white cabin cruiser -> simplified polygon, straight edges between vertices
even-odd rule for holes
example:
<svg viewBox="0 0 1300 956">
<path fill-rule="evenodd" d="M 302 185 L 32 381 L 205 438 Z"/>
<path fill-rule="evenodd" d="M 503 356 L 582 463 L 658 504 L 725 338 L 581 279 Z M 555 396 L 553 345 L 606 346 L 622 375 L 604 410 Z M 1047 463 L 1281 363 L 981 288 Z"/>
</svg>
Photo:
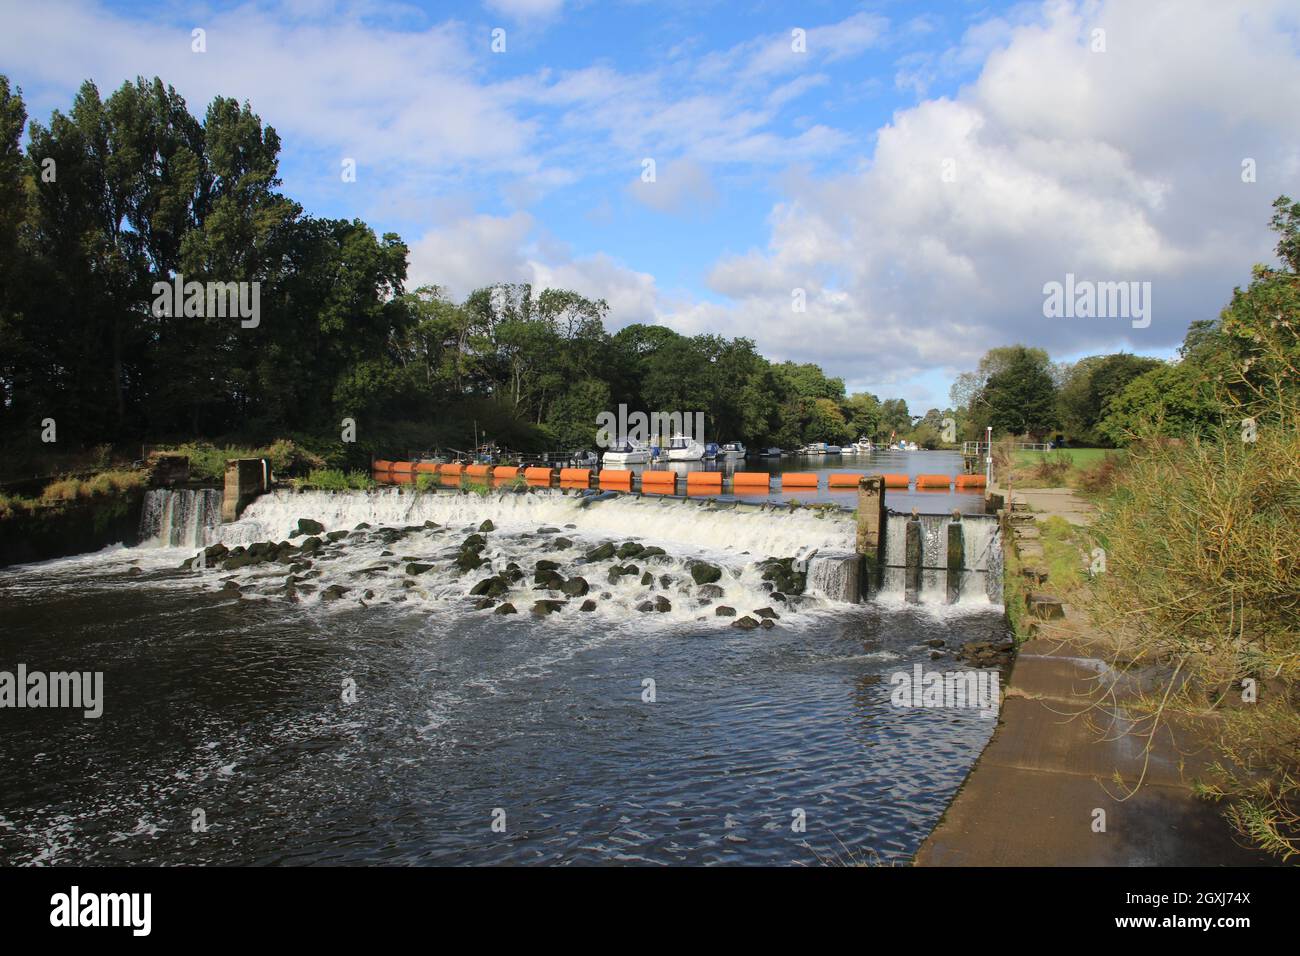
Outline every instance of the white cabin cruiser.
<svg viewBox="0 0 1300 956">
<path fill-rule="evenodd" d="M 731 459 L 742 458 L 746 456 L 746 449 L 743 443 L 737 442 L 729 442 L 721 445 L 719 451 L 719 457 Z"/>
<path fill-rule="evenodd" d="M 651 452 L 649 447 L 639 442 L 627 441 L 605 452 L 602 458 L 603 464 L 607 466 L 622 466 L 632 464 L 648 464 L 651 460 Z"/>
<path fill-rule="evenodd" d="M 672 436 L 668 448 L 668 457 L 670 461 L 700 461 L 704 459 L 705 453 L 705 445 L 691 438 L 678 434 Z"/>
</svg>

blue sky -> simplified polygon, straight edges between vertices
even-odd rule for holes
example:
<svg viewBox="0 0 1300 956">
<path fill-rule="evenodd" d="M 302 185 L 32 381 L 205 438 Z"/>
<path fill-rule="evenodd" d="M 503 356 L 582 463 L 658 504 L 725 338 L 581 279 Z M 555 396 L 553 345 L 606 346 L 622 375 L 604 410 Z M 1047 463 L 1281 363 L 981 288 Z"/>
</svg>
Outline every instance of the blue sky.
<svg viewBox="0 0 1300 956">
<path fill-rule="evenodd" d="M 754 3 L 491 0 L 481 3 L 379 3 L 318 0 L 225 4 L 54 1 L 36 6 L 1 0 L 0 68 L 22 87 L 32 116 L 45 120 L 89 76 L 105 94 L 128 78 L 158 75 L 181 91 L 196 114 L 218 93 L 247 100 L 281 134 L 284 189 L 315 215 L 363 218 L 379 231 L 398 231 L 412 248 L 411 281 L 443 284 L 456 296 L 496 279 L 568 286 L 611 303 L 611 328 L 637 321 L 665 323 L 686 333 L 749 335 L 771 358 L 818 362 L 857 389 L 906 398 L 916 414 L 946 403 L 950 380 L 992 346 L 1025 341 L 1064 359 L 1119 349 L 1170 356 L 1190 320 L 1213 317 L 1254 262 L 1269 259 L 1268 205 L 1279 192 L 1300 193 L 1300 62 L 1295 4 L 1263 0 L 1241 7 L 1199 0 L 1134 2 Z M 1094 281 L 1151 282 L 1154 321 L 1145 329 L 1119 318 L 1055 320 L 1043 316 L 1043 285 L 1071 274 Z M 357 161 L 356 182 L 340 178 L 344 158 Z M 206 52 L 191 50 L 194 28 L 205 30 Z M 647 158 L 655 162 L 655 182 L 640 181 Z M 504 30 L 505 51 L 491 49 L 497 29 Z M 792 308 L 795 290 L 802 290 L 807 311 Z"/>
</svg>

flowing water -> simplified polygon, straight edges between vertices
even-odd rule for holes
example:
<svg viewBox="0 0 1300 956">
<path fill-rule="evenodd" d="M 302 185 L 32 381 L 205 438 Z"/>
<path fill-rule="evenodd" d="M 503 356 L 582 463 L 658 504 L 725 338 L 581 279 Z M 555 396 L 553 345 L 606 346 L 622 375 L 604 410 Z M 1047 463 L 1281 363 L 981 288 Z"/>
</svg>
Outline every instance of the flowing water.
<svg viewBox="0 0 1300 956">
<path fill-rule="evenodd" d="M 930 829 L 991 734 L 993 722 L 975 710 L 892 707 L 890 678 L 913 668 L 957 670 L 953 646 L 1007 637 L 1002 612 L 981 586 L 963 590 L 962 604 L 903 605 L 900 587 L 875 604 L 849 603 L 853 521 L 844 514 L 624 497 L 597 501 L 564 494 L 404 494 L 392 489 L 376 494 L 268 494 L 230 525 L 216 524 L 219 502 L 201 493 L 160 493 L 145 511 L 144 545 L 0 570 L 0 670 L 102 671 L 105 713 L 97 721 L 72 710 L 2 710 L 6 744 L 0 752 L 0 863 L 804 863 L 906 859 Z M 237 547 L 288 538 L 302 517 L 335 531 L 314 550 L 239 567 L 178 568 L 204 542 Z M 527 573 L 506 595 L 519 614 L 473 609 L 472 585 L 513 565 Z M 778 597 L 759 562 L 813 552 L 805 562 L 807 592 Z M 541 559 L 591 583 L 582 599 L 533 589 L 532 569 Z M 714 612 L 723 604 L 742 617 L 770 607 L 778 617 L 770 629 L 738 630 Z M 461 575 L 450 566 L 486 519 L 481 567 Z M 588 561 L 590 548 L 631 541 L 665 553 Z M 568 600 L 550 617 L 528 613 L 538 598 Z M 720 572 L 716 582 L 697 586 L 691 573 L 700 561 Z M 607 577 L 610 567 L 631 564 L 640 572 Z M 638 611 L 662 597 L 670 609 Z"/>
</svg>

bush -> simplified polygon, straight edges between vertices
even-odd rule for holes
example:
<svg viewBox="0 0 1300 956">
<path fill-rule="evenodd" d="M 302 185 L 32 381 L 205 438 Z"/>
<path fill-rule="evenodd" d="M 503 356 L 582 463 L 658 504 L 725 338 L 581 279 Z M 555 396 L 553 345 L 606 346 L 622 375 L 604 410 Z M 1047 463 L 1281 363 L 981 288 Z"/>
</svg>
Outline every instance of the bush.
<svg viewBox="0 0 1300 956">
<path fill-rule="evenodd" d="M 242 458 L 267 458 L 276 477 L 306 476 L 314 469 L 325 469 L 326 463 L 324 459 L 291 440 L 281 439 L 261 448 L 229 446 L 219 448 L 207 442 L 186 443 L 172 448 L 165 449 L 166 452 L 187 456 L 189 460 L 191 477 L 198 480 L 223 481 L 227 460 Z"/>
<path fill-rule="evenodd" d="M 1171 708 L 1201 715 L 1209 707 L 1222 716 L 1220 744 L 1227 760 L 1202 786 L 1203 791 L 1227 803 L 1226 815 L 1244 835 L 1283 858 L 1300 853 L 1300 720 L 1293 694 L 1300 674 L 1300 436 L 1295 428 L 1278 423 L 1260 428 L 1255 443 L 1244 442 L 1238 430 L 1223 430 L 1214 441 L 1191 438 L 1186 443 L 1152 442 L 1134 450 L 1094 528 L 1106 550 L 1107 570 L 1095 587 L 1097 625 L 1116 636 L 1128 660 L 1165 660 L 1191 679 L 1182 692 L 1155 706 L 1150 719 L 1157 724 Z M 1259 702 L 1242 705 L 1242 686 L 1258 686 Z"/>
<path fill-rule="evenodd" d="M 293 484 L 300 489 L 308 488 L 329 491 L 364 490 L 376 487 L 376 483 L 366 473 L 359 471 L 345 472 L 339 469 L 315 469 L 304 478 L 295 479 Z"/>
</svg>

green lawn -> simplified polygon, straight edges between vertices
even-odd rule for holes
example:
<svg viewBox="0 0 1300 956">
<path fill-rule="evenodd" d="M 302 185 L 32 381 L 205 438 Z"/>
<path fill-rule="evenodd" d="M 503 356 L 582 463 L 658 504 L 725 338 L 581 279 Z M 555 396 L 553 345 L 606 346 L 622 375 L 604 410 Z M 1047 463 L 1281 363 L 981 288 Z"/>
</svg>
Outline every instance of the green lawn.
<svg viewBox="0 0 1300 956">
<path fill-rule="evenodd" d="M 1094 448 L 1064 448 L 1051 451 L 1022 450 L 1014 452 L 1014 465 L 1018 468 L 1030 468 L 1058 455 L 1069 456 L 1075 469 L 1091 468 L 1104 459 L 1107 454 L 1124 455 L 1123 450 Z"/>
</svg>

